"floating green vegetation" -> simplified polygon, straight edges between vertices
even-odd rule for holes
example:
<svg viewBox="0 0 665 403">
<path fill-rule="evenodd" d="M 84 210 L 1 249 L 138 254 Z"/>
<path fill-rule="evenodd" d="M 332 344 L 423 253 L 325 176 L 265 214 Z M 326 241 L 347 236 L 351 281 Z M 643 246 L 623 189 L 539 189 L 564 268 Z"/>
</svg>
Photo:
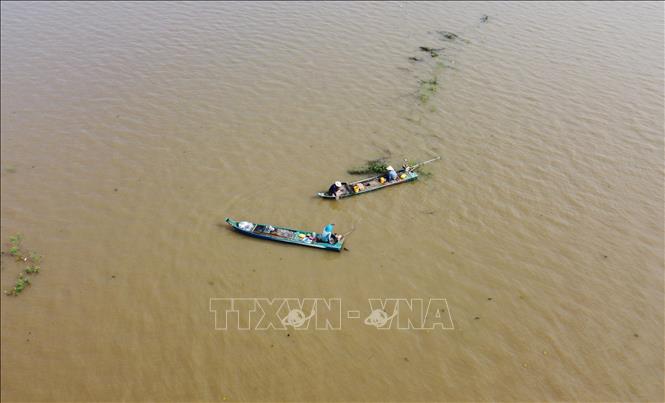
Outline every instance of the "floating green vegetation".
<svg viewBox="0 0 665 403">
<path fill-rule="evenodd" d="M 19 295 L 26 288 L 32 284 L 31 277 L 28 275 L 35 275 L 39 273 L 41 269 L 39 264 L 43 257 L 34 251 L 24 251 L 23 249 L 22 242 L 23 238 L 21 234 L 17 234 L 9 237 L 9 248 L 7 252 L 2 252 L 2 255 L 8 255 L 15 258 L 17 262 L 26 262 L 28 266 L 19 273 L 14 286 L 12 289 L 3 291 L 6 295 L 15 296 Z"/>
<path fill-rule="evenodd" d="M 437 30 L 439 31 L 427 31 L 427 33 L 435 36 L 436 43 L 447 42 L 444 47 L 418 46 L 419 51 L 429 54 L 429 58 L 421 54 L 409 56 L 408 59 L 411 62 L 418 62 L 419 67 L 429 68 L 428 76 L 433 77 L 432 79 L 419 81 L 419 86 L 414 95 L 422 106 L 428 103 L 434 94 L 438 91 L 440 83 L 437 80 L 444 71 L 453 70 L 458 70 L 455 66 L 455 61 L 451 59 L 449 53 L 458 50 L 466 44 L 472 43 L 464 37 L 466 33 L 459 34 L 451 31 Z M 438 109 L 431 105 L 426 108 L 420 108 L 419 113 L 426 111 L 434 112 Z M 484 14 L 479 18 L 481 23 L 487 22 L 489 17 Z M 416 68 L 415 63 L 411 64 Z"/>
<path fill-rule="evenodd" d="M 453 65 L 455 61 L 450 61 L 452 62 L 448 63 L 440 61 L 435 64 L 435 69 L 436 73 L 440 73 L 444 70 L 459 70 Z"/>
<path fill-rule="evenodd" d="M 30 252 L 29 257 L 29 259 L 33 262 L 39 264 L 37 263 L 41 262 L 42 256 L 38 254 L 35 252 Z"/>
<path fill-rule="evenodd" d="M 7 166 L 5 169 L 6 172 L 9 173 L 16 173 L 16 168 L 12 166 Z"/>
<path fill-rule="evenodd" d="M 10 236 L 9 239 L 9 245 L 10 247 L 8 253 L 11 256 L 16 257 L 18 261 L 22 258 L 21 253 L 21 243 L 23 238 L 21 234 L 15 234 L 17 235 Z"/>
<path fill-rule="evenodd" d="M 433 95 L 437 92 L 438 88 L 438 81 L 437 76 L 433 78 L 428 80 L 420 80 L 420 84 L 418 92 L 418 97 L 421 103 L 422 104 L 426 104 Z"/>
<path fill-rule="evenodd" d="M 459 38 L 460 37 L 456 34 L 451 32 L 445 31 L 437 31 L 437 32 L 444 40 L 453 41 Z"/>
<path fill-rule="evenodd" d="M 27 287 L 31 285 L 31 281 L 29 277 L 24 275 L 23 273 L 19 273 L 19 275 L 16 281 L 15 285 L 12 289 L 8 291 L 6 289 L 5 294 L 8 295 L 16 296 L 19 294 Z"/>
<path fill-rule="evenodd" d="M 429 53 L 432 58 L 438 57 L 440 52 L 444 50 L 444 48 L 433 48 L 424 46 L 420 46 L 419 48 L 421 51 Z"/>
<path fill-rule="evenodd" d="M 460 41 L 466 43 L 470 43 L 470 41 L 461 37 L 458 35 L 454 33 L 447 31 L 436 31 L 440 36 L 442 40 L 446 41 L 450 41 L 450 42 L 459 40 Z"/>
<path fill-rule="evenodd" d="M 363 166 L 347 170 L 348 173 L 353 175 L 370 174 L 381 174 L 386 172 L 387 165 L 386 158 L 378 158 L 380 159 L 371 160 L 367 161 Z"/>
<path fill-rule="evenodd" d="M 429 178 L 433 175 L 432 174 L 430 171 L 419 169 L 418 172 L 419 177 L 424 178 Z"/>
</svg>

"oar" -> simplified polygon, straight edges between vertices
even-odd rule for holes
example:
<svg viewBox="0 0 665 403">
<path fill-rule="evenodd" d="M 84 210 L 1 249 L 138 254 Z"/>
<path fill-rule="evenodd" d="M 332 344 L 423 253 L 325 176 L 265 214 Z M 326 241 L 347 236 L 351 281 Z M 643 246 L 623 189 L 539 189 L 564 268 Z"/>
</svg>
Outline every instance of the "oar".
<svg viewBox="0 0 665 403">
<path fill-rule="evenodd" d="M 355 226 L 355 224 L 352 229 L 349 231 L 343 234 L 342 233 L 342 237 L 345 237 L 351 233 L 355 231 L 356 227 Z"/>
<path fill-rule="evenodd" d="M 354 223 L 351 230 L 341 235 L 341 239 L 345 239 L 348 235 L 355 231 L 356 227 Z M 344 249 L 348 251 L 349 249 L 348 250 L 345 246 Z"/>
<path fill-rule="evenodd" d="M 423 165 L 439 160 L 442 157 L 438 156 L 437 157 L 423 162 L 421 162 L 415 165 L 410 167 L 410 168 L 412 171 Z"/>
</svg>

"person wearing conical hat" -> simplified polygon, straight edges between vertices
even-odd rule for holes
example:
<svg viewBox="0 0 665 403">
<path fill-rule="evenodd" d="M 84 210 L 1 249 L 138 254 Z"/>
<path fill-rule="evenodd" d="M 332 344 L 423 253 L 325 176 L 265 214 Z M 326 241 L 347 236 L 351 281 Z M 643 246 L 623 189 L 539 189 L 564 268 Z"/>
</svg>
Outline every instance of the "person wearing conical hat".
<svg viewBox="0 0 665 403">
<path fill-rule="evenodd" d="M 339 181 L 335 181 L 330 187 L 327 193 L 334 197 L 338 200 L 343 190 L 343 186 L 341 182 Z"/>
<path fill-rule="evenodd" d="M 387 169 L 387 180 L 391 182 L 396 180 L 398 176 L 397 173 L 392 166 L 388 166 Z"/>
</svg>

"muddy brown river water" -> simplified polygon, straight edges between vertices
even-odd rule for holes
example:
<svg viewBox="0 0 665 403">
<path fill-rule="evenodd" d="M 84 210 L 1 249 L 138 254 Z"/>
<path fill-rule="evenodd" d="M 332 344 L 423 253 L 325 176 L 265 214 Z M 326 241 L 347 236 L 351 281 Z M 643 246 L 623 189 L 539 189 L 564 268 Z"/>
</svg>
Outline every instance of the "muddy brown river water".
<svg viewBox="0 0 665 403">
<path fill-rule="evenodd" d="M 544 401 L 663 401 L 664 4 L 655 3 L 270 3 L 1 2 L 1 238 L 5 252 L 10 235 L 23 233 L 23 247 L 43 254 L 42 269 L 22 295 L 1 297 L 1 397 L 3 401 Z M 216 330 L 210 298 L 338 298 L 344 311 L 339 330 Z M 427 176 L 416 182 L 333 203 L 313 196 L 363 161 L 384 156 L 395 166 L 404 158 L 421 161 L 436 155 L 443 159 L 426 167 Z M 378 329 L 362 322 L 370 313 L 369 298 L 445 299 L 454 329 Z M 355 227 L 340 254 L 246 238 L 223 225 L 225 216 L 314 231 L 333 221 L 341 233 Z M 1 289 L 10 289 L 23 265 L 2 256 Z M 349 318 L 346 310 L 359 311 L 359 319 Z M 444 48 L 432 54 L 418 47 Z"/>
</svg>

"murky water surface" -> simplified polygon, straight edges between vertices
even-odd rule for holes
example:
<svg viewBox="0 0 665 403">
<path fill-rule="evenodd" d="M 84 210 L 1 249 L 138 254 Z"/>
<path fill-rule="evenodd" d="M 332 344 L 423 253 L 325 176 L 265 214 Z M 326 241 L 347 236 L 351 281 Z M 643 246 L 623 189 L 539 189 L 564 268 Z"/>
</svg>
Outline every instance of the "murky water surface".
<svg viewBox="0 0 665 403">
<path fill-rule="evenodd" d="M 2 399 L 7 401 L 128 400 L 350 401 L 513 400 L 663 400 L 663 3 L 60 3 L 2 2 L 1 209 L 3 242 L 17 232 L 24 234 L 24 246 L 43 254 L 42 271 L 18 298 L 2 296 Z M 368 298 L 447 298 L 455 329 L 426 331 L 379 330 L 347 318 L 339 331 L 215 331 L 210 297 L 340 297 L 344 308 L 369 313 Z M 442 155 L 422 181 L 335 203 L 312 197 L 364 160 L 386 156 L 397 166 L 403 157 L 420 160 Z M 331 220 L 342 233 L 356 226 L 341 254 L 253 240 L 219 226 L 226 216 L 316 231 Z M 1 289 L 10 288 L 22 266 L 2 256 Z M 420 100 L 419 81 L 437 78 L 436 91 Z M 418 47 L 444 48 L 435 59 Z M 436 31 L 452 31 L 460 38 L 448 40 Z"/>
</svg>

